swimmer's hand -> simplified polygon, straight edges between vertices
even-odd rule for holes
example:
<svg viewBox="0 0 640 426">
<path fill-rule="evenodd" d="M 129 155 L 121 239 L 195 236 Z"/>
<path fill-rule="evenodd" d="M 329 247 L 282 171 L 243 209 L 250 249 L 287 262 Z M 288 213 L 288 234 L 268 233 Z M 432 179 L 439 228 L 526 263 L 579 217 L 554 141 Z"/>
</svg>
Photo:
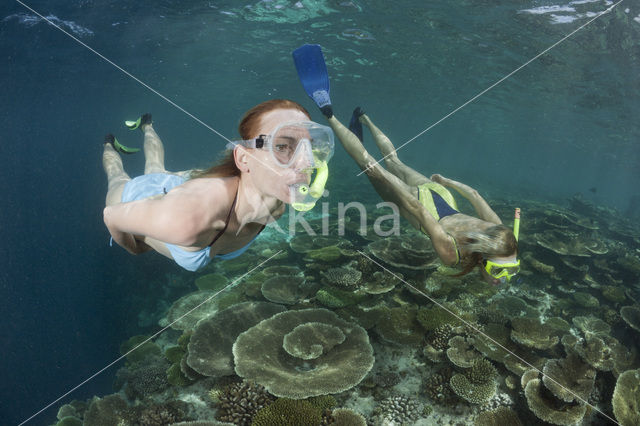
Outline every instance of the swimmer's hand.
<svg viewBox="0 0 640 426">
<path fill-rule="evenodd" d="M 432 181 L 438 183 L 442 185 L 446 185 L 449 181 L 450 180 L 446 178 L 439 174 L 432 174 L 430 178 Z"/>
<path fill-rule="evenodd" d="M 379 167 L 380 167 L 378 163 L 373 161 L 369 161 L 364 168 L 361 170 L 370 177 L 376 178 L 374 177 L 380 177 L 381 175 Z"/>
</svg>

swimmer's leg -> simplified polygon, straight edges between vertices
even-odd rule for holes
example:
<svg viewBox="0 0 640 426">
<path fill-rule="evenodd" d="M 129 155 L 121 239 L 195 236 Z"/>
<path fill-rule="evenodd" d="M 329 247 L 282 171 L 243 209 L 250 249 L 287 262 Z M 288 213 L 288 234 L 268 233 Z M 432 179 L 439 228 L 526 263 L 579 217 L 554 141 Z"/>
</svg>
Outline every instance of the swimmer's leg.
<svg viewBox="0 0 640 426">
<path fill-rule="evenodd" d="M 346 151 L 356 162 L 362 171 L 363 170 L 376 191 L 384 201 L 395 203 L 398 207 L 402 216 L 414 226 L 419 226 L 419 222 L 404 206 L 411 200 L 417 200 L 417 187 L 413 187 L 409 186 L 399 178 L 385 169 L 380 164 L 375 164 L 375 160 L 366 150 L 356 135 L 347 128 L 333 115 L 328 121 L 335 134 L 341 142 Z"/>
<path fill-rule="evenodd" d="M 144 141 L 145 167 L 144 174 L 157 173 L 166 173 L 164 158 L 164 150 L 162 142 L 153 127 L 150 114 L 146 114 L 142 116 L 143 123 L 139 125 L 144 134 Z"/>
<path fill-rule="evenodd" d="M 124 170 L 122 161 L 120 155 L 114 147 L 114 142 L 115 138 L 110 134 L 105 137 L 103 156 L 102 160 L 104 169 L 108 180 L 108 189 L 106 197 L 106 204 L 107 206 L 120 203 L 123 189 L 126 183 L 132 179 L 129 176 Z"/>
<path fill-rule="evenodd" d="M 403 163 L 399 158 L 396 152 L 395 148 L 390 140 L 378 127 L 374 125 L 370 118 L 362 112 L 360 116 L 360 122 L 368 127 L 373 137 L 376 144 L 380 150 L 384 158 L 385 165 L 389 171 L 399 178 L 409 186 L 414 187 L 430 181 L 430 179 Z"/>
</svg>

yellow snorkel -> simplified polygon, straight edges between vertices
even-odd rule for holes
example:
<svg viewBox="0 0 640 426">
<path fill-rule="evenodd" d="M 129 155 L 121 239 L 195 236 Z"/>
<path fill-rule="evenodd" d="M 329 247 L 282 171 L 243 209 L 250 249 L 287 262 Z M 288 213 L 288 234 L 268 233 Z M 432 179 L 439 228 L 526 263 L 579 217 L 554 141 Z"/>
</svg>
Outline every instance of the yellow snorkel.
<svg viewBox="0 0 640 426">
<path fill-rule="evenodd" d="M 519 237 L 520 215 L 520 208 L 516 208 L 515 207 L 513 232 L 516 239 L 517 242 Z"/>
<path fill-rule="evenodd" d="M 328 163 L 325 161 L 317 161 L 317 168 L 315 177 L 311 185 L 301 184 L 292 185 L 292 199 L 291 206 L 297 211 L 309 211 L 314 207 L 318 199 L 323 195 L 329 172 L 328 167 Z"/>
</svg>

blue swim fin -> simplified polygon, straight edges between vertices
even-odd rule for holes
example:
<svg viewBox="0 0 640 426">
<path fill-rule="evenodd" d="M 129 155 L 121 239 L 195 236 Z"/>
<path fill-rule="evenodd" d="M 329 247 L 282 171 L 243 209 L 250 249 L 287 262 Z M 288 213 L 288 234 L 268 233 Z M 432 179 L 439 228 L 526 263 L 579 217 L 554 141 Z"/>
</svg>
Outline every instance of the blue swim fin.
<svg viewBox="0 0 640 426">
<path fill-rule="evenodd" d="M 305 44 L 292 52 L 293 57 L 299 78 L 306 92 L 314 101 L 324 115 L 328 118 L 333 116 L 329 91 L 329 79 L 326 65 L 320 45 L 313 45 Z"/>
</svg>

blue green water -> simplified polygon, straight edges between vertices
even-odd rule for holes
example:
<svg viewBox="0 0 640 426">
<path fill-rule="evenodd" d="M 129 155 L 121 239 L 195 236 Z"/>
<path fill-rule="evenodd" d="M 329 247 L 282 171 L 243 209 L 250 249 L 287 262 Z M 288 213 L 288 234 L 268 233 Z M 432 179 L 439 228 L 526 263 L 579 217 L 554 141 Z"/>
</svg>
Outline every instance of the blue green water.
<svg viewBox="0 0 640 426">
<path fill-rule="evenodd" d="M 17 424 L 116 358 L 120 342 L 139 332 L 138 317 L 141 305 L 151 311 L 168 274 L 182 275 L 175 265 L 157 256 L 131 257 L 118 248 L 111 248 L 101 219 L 106 185 L 100 162 L 102 136 L 113 131 L 127 146 L 141 142 L 123 129 L 122 120 L 150 110 L 165 144 L 168 169 L 177 170 L 207 165 L 225 145 L 224 140 L 67 36 L 41 20 L 19 3 L 7 0 L 0 6 L 0 193 L 3 199 L 0 209 L 0 311 L 4 320 L 0 335 L 3 350 L 0 379 L 0 414 L 3 424 Z M 524 1 L 288 1 L 35 1 L 26 3 L 76 37 L 229 138 L 237 137 L 235 128 L 243 111 L 268 98 L 291 98 L 306 106 L 318 122 L 323 120 L 298 83 L 290 52 L 304 43 L 320 43 L 327 59 L 335 114 L 345 121 L 359 104 L 397 144 L 407 141 L 607 8 L 612 2 Z M 505 198 L 512 196 L 558 202 L 576 194 L 633 218 L 640 218 L 640 126 L 640 6 L 627 0 L 399 151 L 406 163 L 427 175 L 435 172 L 469 183 L 490 197 Z M 369 184 L 342 150 L 337 148 L 329 190 L 353 194 L 354 201 L 373 196 Z M 110 393 L 113 371 L 106 372 L 69 396 L 79 400 Z M 126 167 L 132 175 L 143 171 L 142 157 L 126 158 Z M 49 424 L 55 418 L 55 409 L 47 410 L 30 424 Z"/>
</svg>

